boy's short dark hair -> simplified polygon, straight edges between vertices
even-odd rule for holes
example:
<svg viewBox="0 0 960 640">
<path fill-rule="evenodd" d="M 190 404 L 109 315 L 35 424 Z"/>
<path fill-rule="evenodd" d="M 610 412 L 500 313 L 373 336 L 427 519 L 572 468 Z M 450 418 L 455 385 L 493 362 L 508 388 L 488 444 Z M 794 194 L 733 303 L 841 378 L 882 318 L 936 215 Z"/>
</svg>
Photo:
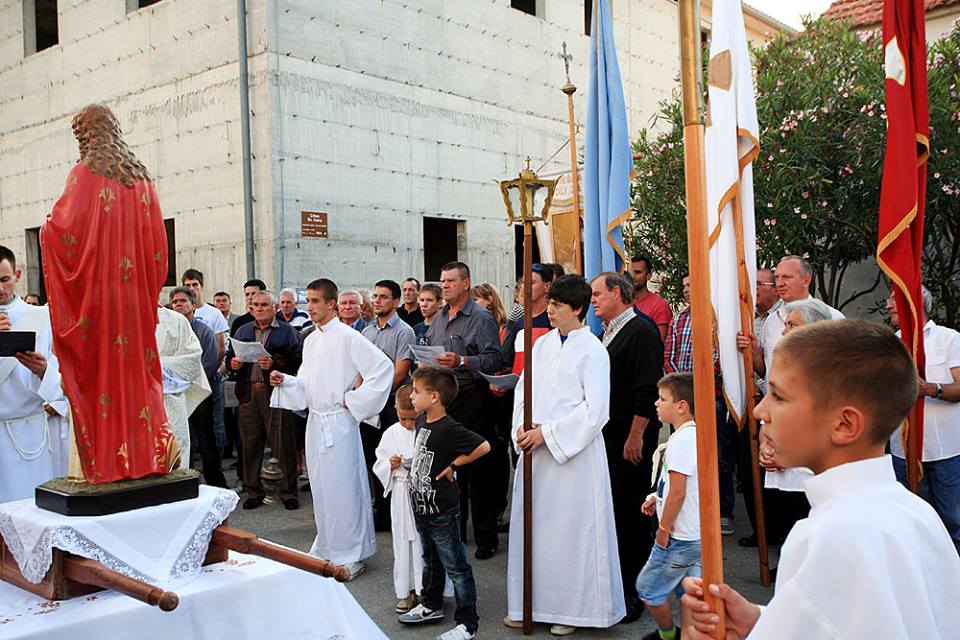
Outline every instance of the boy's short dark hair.
<svg viewBox="0 0 960 640">
<path fill-rule="evenodd" d="M 440 397 L 440 401 L 444 408 L 448 407 L 454 400 L 459 392 L 459 387 L 455 376 L 449 369 L 443 367 L 433 366 L 421 366 L 416 369 L 413 374 L 413 380 L 419 382 L 424 389 L 431 392 L 436 391 Z"/>
<path fill-rule="evenodd" d="M 180 281 L 183 282 L 189 280 L 195 280 L 199 282 L 202 287 L 204 284 L 203 273 L 196 269 L 191 268 L 184 271 Z"/>
<path fill-rule="evenodd" d="M 15 255 L 12 250 L 5 246 L 0 245 L 0 262 L 5 260 L 9 262 L 11 267 L 13 271 L 16 271 L 16 260 Z"/>
<path fill-rule="evenodd" d="M 434 283 L 426 283 L 421 286 L 419 292 L 422 293 L 432 293 L 437 301 L 442 301 L 442 290 L 440 286 Z"/>
<path fill-rule="evenodd" d="M 373 288 L 385 288 L 389 290 L 393 299 L 395 300 L 400 299 L 402 293 L 400 285 L 395 281 L 388 279 L 378 281 Z"/>
<path fill-rule="evenodd" d="M 579 309 L 579 317 L 582 321 L 587 313 L 592 294 L 591 286 L 583 277 L 575 274 L 568 274 L 556 279 L 551 286 L 547 294 L 547 298 L 556 302 L 567 304 L 575 310 Z"/>
<path fill-rule="evenodd" d="M 398 388 L 395 394 L 396 402 L 396 409 L 403 411 L 414 411 L 415 409 L 411 399 L 411 396 L 413 389 L 412 385 L 406 384 Z"/>
<path fill-rule="evenodd" d="M 801 370 L 807 387 L 819 409 L 824 410 L 843 404 L 853 405 L 862 410 L 868 420 L 866 436 L 875 444 L 886 442 L 915 405 L 918 394 L 918 376 L 914 362 L 901 340 L 886 326 L 866 320 L 845 319 L 823 321 L 796 329 L 780 340 L 775 347 L 774 356 Z"/>
<path fill-rule="evenodd" d="M 675 372 L 663 376 L 657 383 L 658 388 L 669 390 L 671 394 L 672 398 L 675 402 L 683 401 L 687 402 L 690 414 L 693 415 L 695 411 L 694 392 L 694 375 L 690 372 Z"/>
<path fill-rule="evenodd" d="M 244 290 L 248 287 L 257 287 L 260 292 L 267 289 L 266 283 L 260 279 L 255 278 L 247 280 L 244 284 Z"/>
<path fill-rule="evenodd" d="M 327 301 L 334 301 L 338 300 L 339 294 L 337 286 L 332 280 L 325 278 L 319 278 L 309 283 L 306 288 L 320 293 L 322 298 Z"/>
<path fill-rule="evenodd" d="M 232 300 L 232 298 L 228 292 L 224 291 L 219 291 L 214 294 L 214 298 L 222 296 L 227 297 L 227 298 Z"/>
</svg>

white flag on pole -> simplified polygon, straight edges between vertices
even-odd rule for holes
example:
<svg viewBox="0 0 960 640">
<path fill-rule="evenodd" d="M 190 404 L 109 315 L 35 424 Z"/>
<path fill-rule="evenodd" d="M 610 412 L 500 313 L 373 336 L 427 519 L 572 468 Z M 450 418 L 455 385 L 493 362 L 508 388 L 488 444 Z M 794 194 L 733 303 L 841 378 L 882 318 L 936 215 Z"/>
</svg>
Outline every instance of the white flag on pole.
<svg viewBox="0 0 960 640">
<path fill-rule="evenodd" d="M 741 270 L 745 270 L 749 286 L 746 292 L 752 319 L 756 281 L 756 248 L 752 170 L 751 162 L 759 153 L 759 132 L 749 54 L 740 0 L 713 0 L 709 74 L 709 102 L 705 136 L 705 164 L 707 183 L 708 222 L 710 233 L 711 298 L 716 319 L 716 338 L 724 384 L 725 400 L 735 421 L 742 426 L 747 405 L 744 361 L 736 345 L 736 334 L 741 329 L 739 280 Z M 735 226 L 735 215 L 742 219 L 742 251 L 738 250 L 739 239 Z"/>
</svg>

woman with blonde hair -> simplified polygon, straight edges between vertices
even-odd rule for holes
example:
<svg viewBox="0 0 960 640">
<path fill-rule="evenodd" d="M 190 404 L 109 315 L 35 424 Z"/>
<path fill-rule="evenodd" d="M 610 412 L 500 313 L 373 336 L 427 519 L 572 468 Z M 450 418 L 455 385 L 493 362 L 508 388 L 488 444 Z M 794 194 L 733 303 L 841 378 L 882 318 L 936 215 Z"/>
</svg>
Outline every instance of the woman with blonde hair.
<svg viewBox="0 0 960 640">
<path fill-rule="evenodd" d="M 500 333 L 500 341 L 503 341 L 508 320 L 508 317 L 505 311 L 499 295 L 494 287 L 487 283 L 483 283 L 472 288 L 471 294 L 475 302 L 491 313 L 498 326 Z"/>
</svg>

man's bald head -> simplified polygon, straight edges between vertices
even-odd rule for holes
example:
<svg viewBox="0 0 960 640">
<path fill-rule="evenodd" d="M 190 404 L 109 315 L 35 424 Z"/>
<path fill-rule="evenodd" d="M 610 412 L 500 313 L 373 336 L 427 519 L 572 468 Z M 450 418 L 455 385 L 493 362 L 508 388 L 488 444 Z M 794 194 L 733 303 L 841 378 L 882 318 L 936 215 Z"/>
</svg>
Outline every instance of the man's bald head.
<svg viewBox="0 0 960 640">
<path fill-rule="evenodd" d="M 809 288 L 812 281 L 813 269 L 807 260 L 799 256 L 791 255 L 783 258 L 777 266 L 775 278 L 777 293 L 784 302 L 791 302 L 804 299 L 810 295 Z"/>
</svg>

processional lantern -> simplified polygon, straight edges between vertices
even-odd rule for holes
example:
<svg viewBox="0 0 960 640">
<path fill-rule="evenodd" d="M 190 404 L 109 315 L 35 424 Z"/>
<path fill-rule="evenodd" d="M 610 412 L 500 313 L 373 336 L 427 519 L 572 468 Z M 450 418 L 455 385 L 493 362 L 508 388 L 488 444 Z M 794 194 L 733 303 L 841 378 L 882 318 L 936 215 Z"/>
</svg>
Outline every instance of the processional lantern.
<svg viewBox="0 0 960 640">
<path fill-rule="evenodd" d="M 530 168 L 530 157 L 526 161 L 527 165 L 516 179 L 498 182 L 507 211 L 508 224 L 529 223 L 546 221 L 555 191 L 557 180 L 539 178 Z"/>
<path fill-rule="evenodd" d="M 523 249 L 524 365 L 524 412 L 523 431 L 532 429 L 532 321 L 532 244 L 533 222 L 546 222 L 556 186 L 557 180 L 541 179 L 530 168 L 530 157 L 525 160 L 527 165 L 516 180 L 498 181 L 505 204 L 509 225 L 523 224 Z M 532 633 L 532 455 L 524 452 L 523 459 L 523 629 L 524 636 Z"/>
</svg>

